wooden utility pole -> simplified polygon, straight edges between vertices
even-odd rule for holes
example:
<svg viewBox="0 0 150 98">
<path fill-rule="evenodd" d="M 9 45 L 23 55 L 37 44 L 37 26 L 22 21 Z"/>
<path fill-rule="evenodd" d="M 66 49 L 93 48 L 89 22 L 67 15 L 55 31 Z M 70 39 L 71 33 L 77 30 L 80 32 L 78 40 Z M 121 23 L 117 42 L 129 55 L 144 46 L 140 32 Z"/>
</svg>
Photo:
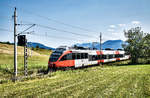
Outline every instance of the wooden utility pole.
<svg viewBox="0 0 150 98">
<path fill-rule="evenodd" d="M 102 33 L 100 31 L 100 51 L 102 51 Z"/>
<path fill-rule="evenodd" d="M 94 50 L 94 42 L 92 42 L 92 50 Z"/>
<path fill-rule="evenodd" d="M 16 8 L 15 6 L 14 14 L 13 19 L 14 17 L 14 75 L 16 78 L 17 74 L 17 27 L 16 29 L 17 23 L 17 19 L 16 12 Z"/>
<path fill-rule="evenodd" d="M 101 52 L 102 50 L 102 33 L 100 31 L 100 54 Z M 102 58 L 102 54 L 101 53 L 100 55 L 100 60 Z M 102 65 L 101 62 L 100 65 Z"/>
</svg>

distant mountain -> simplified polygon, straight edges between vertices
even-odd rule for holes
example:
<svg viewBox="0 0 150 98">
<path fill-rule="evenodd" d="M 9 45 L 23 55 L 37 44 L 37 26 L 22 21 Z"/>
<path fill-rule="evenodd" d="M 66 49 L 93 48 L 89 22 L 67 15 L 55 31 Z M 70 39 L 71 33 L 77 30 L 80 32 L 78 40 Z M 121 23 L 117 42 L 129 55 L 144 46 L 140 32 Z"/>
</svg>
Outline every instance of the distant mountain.
<svg viewBox="0 0 150 98">
<path fill-rule="evenodd" d="M 92 43 L 78 43 L 74 45 L 78 46 L 85 47 L 91 48 L 92 47 Z"/>
<path fill-rule="evenodd" d="M 49 47 L 44 45 L 40 43 L 32 42 L 28 42 L 27 45 L 28 43 L 28 47 L 32 47 L 36 48 L 36 46 L 39 46 L 39 48 L 46 49 L 55 50 L 55 48 Z"/>
<path fill-rule="evenodd" d="M 102 44 L 102 49 L 111 48 L 112 49 L 116 49 L 114 50 L 118 49 L 122 49 L 122 44 L 125 42 L 121 40 L 108 40 Z M 87 47 L 92 49 L 92 45 L 93 47 L 92 43 L 85 43 L 79 44 L 80 43 L 76 44 L 75 45 L 83 47 Z M 94 48 L 99 49 L 100 49 L 100 43 L 96 42 L 98 43 L 94 43 Z"/>
<path fill-rule="evenodd" d="M 105 42 L 104 42 L 102 46 L 104 50 L 106 48 L 111 48 L 116 50 L 117 49 L 122 49 L 122 44 L 125 42 L 121 40 L 109 40 Z"/>
<path fill-rule="evenodd" d="M 102 45 L 102 49 L 111 48 L 112 49 L 116 49 L 114 50 L 118 49 L 122 49 L 122 44 L 125 43 L 124 41 L 120 40 L 109 40 L 105 41 Z M 28 42 L 28 47 L 32 47 L 36 48 L 36 46 L 39 46 L 39 48 L 48 49 L 55 50 L 55 48 L 49 47 L 44 45 L 40 43 L 32 42 Z M 75 46 L 86 47 L 92 49 L 93 47 L 92 43 L 78 43 L 74 45 L 77 45 Z M 100 48 L 100 44 L 97 42 L 98 43 L 94 43 L 94 48 L 99 49 Z"/>
</svg>

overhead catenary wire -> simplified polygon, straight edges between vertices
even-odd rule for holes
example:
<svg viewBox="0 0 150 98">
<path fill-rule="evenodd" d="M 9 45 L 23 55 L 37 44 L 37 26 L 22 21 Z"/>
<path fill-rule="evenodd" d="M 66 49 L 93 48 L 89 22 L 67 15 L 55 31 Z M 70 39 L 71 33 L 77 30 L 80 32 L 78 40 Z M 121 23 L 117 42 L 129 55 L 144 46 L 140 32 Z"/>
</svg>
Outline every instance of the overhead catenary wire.
<svg viewBox="0 0 150 98">
<path fill-rule="evenodd" d="M 88 32 L 93 32 L 93 33 L 95 32 L 98 33 L 94 30 L 93 30 L 85 28 L 78 26 L 70 24 L 60 21 L 56 19 L 52 19 L 52 18 L 41 15 L 30 11 L 28 11 L 22 8 L 19 8 L 19 9 L 28 14 L 31 14 L 38 17 L 51 21 L 59 24 L 67 26 L 73 28 L 77 29 Z"/>
<path fill-rule="evenodd" d="M 96 37 L 88 35 L 76 33 L 71 31 L 64 30 L 53 27 L 48 26 L 39 24 L 35 24 L 40 27 L 49 29 L 61 32 L 69 33 L 74 35 L 87 37 L 94 37 L 94 38 Z"/>
<path fill-rule="evenodd" d="M 98 33 L 94 30 L 93 30 L 85 28 L 71 24 L 60 21 L 56 19 L 45 16 L 35 13 L 31 11 L 28 11 L 28 10 L 21 8 L 19 8 L 17 9 L 31 15 L 32 14 L 33 15 L 47 20 L 60 24 L 74 28 L 79 29 L 83 31 L 91 32 L 95 33 L 93 32 Z M 15 7 L 9 4 L 6 6 L 10 6 L 9 7 L 13 8 Z"/>
<path fill-rule="evenodd" d="M 95 36 L 86 34 L 78 33 L 66 30 L 61 29 L 54 27 L 49 26 L 40 24 L 36 24 L 36 26 L 43 28 L 44 28 L 56 31 L 63 32 L 70 34 L 77 35 L 77 36 L 81 36 L 91 38 L 98 38 L 96 37 Z M 31 13 L 29 14 L 34 14 L 38 16 L 39 17 L 49 20 L 53 20 L 53 19 L 50 18 L 39 14 Z M 68 24 L 65 23 L 57 20 L 55 20 L 53 21 L 57 22 L 61 24 L 62 22 L 62 24 L 66 24 L 66 27 L 68 25 L 69 27 L 69 25 L 73 27 L 74 28 L 75 27 L 76 28 L 76 26 Z M 85 28 L 81 28 L 82 30 L 85 31 L 93 31 L 91 30 L 86 30 L 88 29 L 85 30 Z M 17 9 L 20 10 L 21 9 L 22 11 L 22 8 Z M 31 22 L 29 23 L 34 24 L 36 23 L 31 23 Z M 77 25 L 78 30 L 79 29 L 80 29 L 80 27 L 78 29 L 78 27 Z M 71 41 L 72 39 L 69 38 Z M 68 38 L 64 38 L 67 39 L 68 39 Z M 20 25 L 22 25 L 21 23 Z M 12 6 L 11 5 L 11 7 L 12 7 Z M 23 10 L 23 12 L 24 12 L 24 11 Z M 55 36 L 55 38 L 56 38 L 56 37 Z M 58 37 L 57 36 L 57 38 L 58 38 Z M 75 39 L 73 39 L 73 40 L 74 40 Z"/>
<path fill-rule="evenodd" d="M 65 37 L 55 36 L 50 35 L 46 35 L 42 34 L 32 33 L 31 35 L 39 36 L 43 36 L 49 38 L 53 38 L 64 39 L 71 40 L 75 40 L 70 38 Z"/>
<path fill-rule="evenodd" d="M 40 34 L 36 33 L 31 33 L 31 35 L 33 35 L 43 37 L 47 37 L 48 39 L 52 39 L 50 38 L 55 39 L 64 39 L 62 40 L 66 39 L 64 40 L 77 41 L 86 41 L 81 39 L 80 40 L 73 38 L 63 37 L 51 35 Z"/>
<path fill-rule="evenodd" d="M 97 37 L 85 34 L 82 34 L 70 31 L 56 28 L 57 27 L 53 27 L 41 24 L 29 22 L 27 21 L 22 21 L 26 23 L 34 24 L 39 27 L 48 29 L 61 32 L 69 33 L 74 35 L 86 37 L 91 37 L 89 38 L 93 37 L 91 38 L 97 38 Z"/>
<path fill-rule="evenodd" d="M 74 41 L 86 41 L 81 39 L 79 40 L 75 38 L 62 37 L 58 36 L 50 35 L 46 34 L 45 36 L 45 34 L 31 33 L 30 35 L 40 36 L 49 38 L 58 39 L 62 39 Z M 5 31 L 11 33 L 14 31 L 12 30 L 11 30 L 4 28 L 0 28 L 0 31 Z"/>
<path fill-rule="evenodd" d="M 44 19 L 46 19 L 57 23 L 60 24 L 74 28 L 79 29 L 85 31 L 86 31 L 93 33 L 91 32 L 95 33 L 93 32 L 97 33 L 93 30 L 91 30 L 84 28 L 83 28 L 79 26 L 77 26 L 70 24 L 60 21 L 59 21 L 55 19 L 50 18 L 39 14 L 33 13 L 35 12 L 28 11 L 22 8 L 17 9 L 20 10 L 31 15 L 31 14 L 35 16 L 40 17 Z M 66 30 L 59 29 L 54 27 L 47 26 L 39 24 L 35 24 L 41 27 L 53 30 L 63 32 L 70 33 L 75 35 L 87 37 L 91 37 L 96 38 L 94 37 L 98 38 L 96 36 L 85 34 L 81 34 Z M 12 5 L 8 5 L 10 7 L 14 7 Z"/>
<path fill-rule="evenodd" d="M 3 28 L 0 27 L 0 31 L 5 31 L 11 33 L 15 31 L 9 29 Z M 17 31 L 20 32 L 22 31 Z"/>
<path fill-rule="evenodd" d="M 45 37 L 49 38 L 47 39 L 52 39 L 50 38 L 55 39 L 60 39 L 64 40 L 65 38 L 65 40 L 76 41 L 84 41 L 86 40 L 81 40 L 80 38 L 80 40 L 72 38 L 63 37 L 51 35 L 47 35 L 35 33 L 31 33 L 30 35 L 38 36 L 42 37 L 40 36 Z M 0 28 L 0 31 L 5 31 L 11 33 L 14 31 L 8 29 L 2 28 Z"/>
<path fill-rule="evenodd" d="M 5 29 L 7 28 L 0 28 L 1 31 L 13 32 L 13 30 Z"/>
</svg>

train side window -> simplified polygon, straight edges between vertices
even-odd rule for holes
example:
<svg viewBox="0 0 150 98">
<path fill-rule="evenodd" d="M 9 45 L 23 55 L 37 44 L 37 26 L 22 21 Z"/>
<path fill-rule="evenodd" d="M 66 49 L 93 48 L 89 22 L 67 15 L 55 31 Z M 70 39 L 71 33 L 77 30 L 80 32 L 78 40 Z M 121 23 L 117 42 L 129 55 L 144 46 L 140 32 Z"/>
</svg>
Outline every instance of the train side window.
<svg viewBox="0 0 150 98">
<path fill-rule="evenodd" d="M 89 55 L 89 61 L 92 61 L 92 55 Z"/>
<path fill-rule="evenodd" d="M 120 57 L 123 57 L 123 54 L 120 54 Z"/>
<path fill-rule="evenodd" d="M 103 59 L 102 55 L 98 55 L 98 59 L 100 60 Z"/>
<path fill-rule="evenodd" d="M 98 55 L 95 55 L 95 60 L 98 60 Z"/>
<path fill-rule="evenodd" d="M 96 60 L 99 60 L 99 56 L 97 54 L 96 56 Z"/>
<path fill-rule="evenodd" d="M 81 54 L 79 53 L 77 53 L 77 59 L 81 59 Z"/>
<path fill-rule="evenodd" d="M 84 59 L 85 58 L 85 54 L 83 53 L 81 53 L 81 59 Z"/>
<path fill-rule="evenodd" d="M 72 53 L 70 53 L 65 55 L 61 58 L 60 62 L 61 61 L 68 60 L 72 60 Z"/>
<path fill-rule="evenodd" d="M 100 60 L 100 55 L 98 55 L 98 60 Z"/>
<path fill-rule="evenodd" d="M 70 54 L 67 54 L 67 60 L 72 60 L 72 53 L 68 53 Z"/>
<path fill-rule="evenodd" d="M 113 55 L 108 55 L 108 58 L 111 59 L 113 58 Z"/>
<path fill-rule="evenodd" d="M 113 54 L 113 58 L 115 58 L 115 54 Z"/>
<path fill-rule="evenodd" d="M 108 55 L 104 55 L 104 59 L 107 59 Z"/>
<path fill-rule="evenodd" d="M 88 57 L 88 53 L 85 53 L 85 59 L 89 58 Z"/>
<path fill-rule="evenodd" d="M 94 61 L 99 59 L 98 55 L 89 55 L 89 61 Z"/>
<path fill-rule="evenodd" d="M 103 58 L 101 59 L 104 59 L 104 55 L 100 56 Z"/>
<path fill-rule="evenodd" d="M 119 57 L 118 54 L 115 54 L 115 58 L 118 58 Z"/>
<path fill-rule="evenodd" d="M 92 57 L 92 61 L 96 60 L 96 58 L 94 54 Z"/>
<path fill-rule="evenodd" d="M 107 55 L 102 55 L 102 59 L 107 59 Z"/>
<path fill-rule="evenodd" d="M 122 54 L 117 54 L 116 53 L 115 58 L 120 58 L 125 56 Z"/>
<path fill-rule="evenodd" d="M 76 54 L 74 53 L 72 53 L 72 58 L 73 60 L 76 59 Z"/>
<path fill-rule="evenodd" d="M 64 55 L 61 59 L 60 61 L 68 60 L 67 59 L 67 55 Z"/>
<path fill-rule="evenodd" d="M 88 54 L 86 53 L 81 53 L 81 59 L 87 59 L 88 58 Z"/>
<path fill-rule="evenodd" d="M 98 60 L 98 55 L 92 55 L 92 61 Z"/>
</svg>

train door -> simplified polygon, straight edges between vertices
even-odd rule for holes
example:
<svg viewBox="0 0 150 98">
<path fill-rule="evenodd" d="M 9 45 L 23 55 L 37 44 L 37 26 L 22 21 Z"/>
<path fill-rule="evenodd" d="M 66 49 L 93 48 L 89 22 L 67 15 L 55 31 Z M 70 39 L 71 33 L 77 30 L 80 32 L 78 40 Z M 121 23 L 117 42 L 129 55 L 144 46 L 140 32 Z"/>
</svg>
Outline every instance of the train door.
<svg viewBox="0 0 150 98">
<path fill-rule="evenodd" d="M 76 53 L 75 56 L 76 54 L 75 65 L 76 69 L 78 67 L 82 67 L 88 65 L 88 53 Z"/>
<path fill-rule="evenodd" d="M 81 53 L 81 62 L 82 66 L 87 66 L 88 64 L 88 53 Z"/>
<path fill-rule="evenodd" d="M 74 54 L 75 56 L 75 67 L 78 68 L 76 67 L 81 67 L 82 65 L 81 61 L 82 63 L 81 54 L 82 53 L 76 53 Z"/>
<path fill-rule="evenodd" d="M 108 55 L 109 54 L 106 54 L 102 55 L 102 57 L 105 63 L 108 62 L 109 62 Z"/>
<path fill-rule="evenodd" d="M 107 54 L 107 62 L 112 62 L 116 59 L 113 59 L 113 54 Z"/>
</svg>

